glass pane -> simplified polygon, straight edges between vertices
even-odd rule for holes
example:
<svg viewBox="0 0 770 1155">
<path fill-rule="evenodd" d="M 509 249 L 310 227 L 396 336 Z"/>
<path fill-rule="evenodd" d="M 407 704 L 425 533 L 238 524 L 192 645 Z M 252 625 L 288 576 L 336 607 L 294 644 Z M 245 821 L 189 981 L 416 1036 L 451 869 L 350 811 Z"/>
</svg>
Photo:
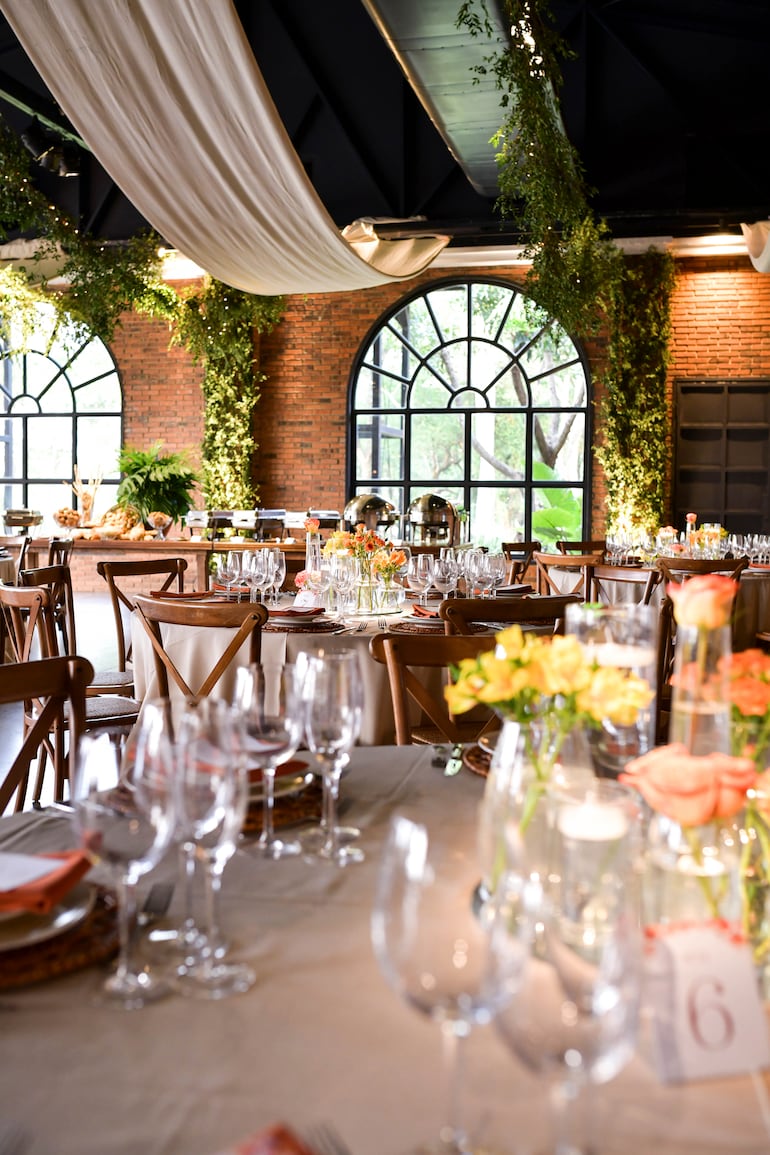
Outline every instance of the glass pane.
<svg viewBox="0 0 770 1155">
<path fill-rule="evenodd" d="M 107 412 L 120 413 L 122 409 L 122 397 L 120 385 L 117 373 L 113 372 L 106 377 L 91 381 L 76 388 L 76 406 L 79 412 Z"/>
<path fill-rule="evenodd" d="M 433 319 L 430 314 L 424 298 L 420 297 L 394 315 L 389 324 L 420 357 L 427 357 L 437 346 L 440 342 L 440 337 Z"/>
<path fill-rule="evenodd" d="M 534 436 L 533 455 L 533 477 L 537 480 L 550 480 L 567 481 L 582 484 L 584 473 L 585 429 L 585 416 L 579 413 L 543 413 L 537 415 L 534 420 L 536 429 L 541 437 Z"/>
<path fill-rule="evenodd" d="M 464 471 L 464 438 L 465 418 L 460 412 L 438 414 L 412 415 L 411 425 L 410 474 L 414 479 L 443 481 L 462 480 Z M 433 491 L 429 487 L 424 493 Z"/>
<path fill-rule="evenodd" d="M 556 540 L 581 540 L 583 536 L 583 492 L 578 486 L 572 488 L 545 488 L 533 490 L 532 538 L 540 540 L 546 553 L 555 549 Z"/>
<path fill-rule="evenodd" d="M 439 409 L 447 408 L 452 398 L 452 391 L 450 387 L 450 379 L 447 374 L 445 364 L 439 363 L 436 367 L 439 378 L 427 368 L 421 369 L 415 380 L 409 400 L 412 409 L 424 409 L 428 408 Z"/>
<path fill-rule="evenodd" d="M 468 293 L 465 285 L 461 284 L 446 287 L 428 292 L 426 296 L 430 307 L 435 315 L 441 338 L 445 342 L 460 337 L 465 338 L 468 334 L 469 327 L 468 320 Z"/>
<path fill-rule="evenodd" d="M 452 503 L 456 510 L 462 509 L 462 504 L 464 500 L 464 491 L 462 487 L 458 486 L 450 486 L 439 484 L 434 485 L 416 485 L 409 490 L 409 503 L 427 493 L 435 494 L 440 496 Z"/>
<path fill-rule="evenodd" d="M 356 420 L 356 476 L 359 481 L 364 478 L 385 480 L 400 479 L 403 475 L 403 455 L 404 419 L 403 415 L 360 414 Z"/>
<path fill-rule="evenodd" d="M 509 313 L 504 327 L 499 338 L 500 342 L 517 354 L 535 337 L 538 331 L 538 326 L 531 324 L 526 315 L 526 297 L 518 295 Z"/>
<path fill-rule="evenodd" d="M 493 413 L 485 412 L 473 414 L 471 421 L 472 450 L 471 455 L 471 480 L 478 481 L 486 479 L 497 481 L 507 479 L 518 481 L 523 480 L 526 466 L 526 418 L 524 413 Z"/>
<path fill-rule="evenodd" d="M 47 413 L 71 413 L 74 408 L 74 402 L 69 380 L 64 374 L 59 373 L 50 361 L 45 361 L 33 354 L 28 357 L 28 391 L 37 397 L 41 411 Z M 45 374 L 30 371 L 33 367 L 37 369 L 41 363 L 48 370 Z M 35 380 L 35 386 L 33 391 L 32 384 L 33 376 Z"/>
<path fill-rule="evenodd" d="M 70 480 L 72 476 L 72 425 L 70 417 L 40 417 L 29 420 L 28 433 L 29 441 L 27 449 L 28 459 L 27 471 L 29 478 L 56 478 L 60 480 Z"/>
<path fill-rule="evenodd" d="M 531 383 L 533 407 L 558 407 L 563 408 L 584 407 L 586 403 L 586 386 L 584 370 L 581 364 L 577 363 L 557 370 Z"/>
<path fill-rule="evenodd" d="M 482 336 L 492 340 L 496 339 L 507 310 L 515 294 L 513 289 L 496 284 L 480 283 L 471 286 L 471 328 L 474 336 Z"/>
<path fill-rule="evenodd" d="M 525 492 L 523 488 L 496 488 L 472 487 L 471 492 L 471 539 L 474 544 L 498 550 L 502 541 L 524 539 L 525 513 Z"/>
<path fill-rule="evenodd" d="M 98 340 L 87 342 L 71 359 L 69 365 L 69 374 L 73 382 L 77 385 L 94 380 L 108 374 L 117 377 L 113 360 L 104 344 Z"/>
<path fill-rule="evenodd" d="M 0 494 L 2 497 L 2 509 L 9 509 L 26 508 L 24 498 L 23 486 L 8 484 L 0 486 Z M 9 533 L 13 534 L 16 531 L 10 528 Z"/>
<path fill-rule="evenodd" d="M 410 380 L 420 363 L 400 337 L 388 328 L 383 328 L 367 350 L 355 390 L 355 403 L 357 407 L 403 407 L 405 400 L 405 386 L 402 382 Z"/>
<path fill-rule="evenodd" d="M 121 419 L 117 417 L 78 417 L 77 422 L 77 437 L 76 456 L 81 477 L 90 479 L 100 475 L 104 478 L 119 479 L 118 461 L 121 439 Z"/>
</svg>

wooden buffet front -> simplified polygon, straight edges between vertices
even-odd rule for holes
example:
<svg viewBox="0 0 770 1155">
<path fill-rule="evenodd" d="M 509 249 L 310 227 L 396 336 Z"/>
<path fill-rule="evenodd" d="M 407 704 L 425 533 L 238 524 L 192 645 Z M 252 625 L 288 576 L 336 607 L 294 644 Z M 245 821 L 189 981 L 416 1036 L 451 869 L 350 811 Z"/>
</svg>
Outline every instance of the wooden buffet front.
<svg viewBox="0 0 770 1155">
<path fill-rule="evenodd" d="M 74 590 L 81 592 L 104 592 L 107 587 L 96 571 L 96 563 L 101 560 L 137 560 L 170 556 L 184 558 L 189 562 L 185 587 L 191 590 L 203 590 L 208 588 L 215 555 L 228 549 L 239 550 L 258 548 L 280 547 L 286 555 L 288 585 L 293 585 L 291 578 L 305 566 L 305 542 L 232 542 L 227 540 L 195 541 L 188 538 L 149 539 L 138 541 L 115 539 L 87 539 L 79 538 L 75 540 L 70 563 Z M 49 546 L 49 538 L 35 538 L 30 543 L 27 556 L 27 565 L 31 568 L 46 564 Z M 0 536 L 0 545 L 11 551 L 16 561 L 21 546 L 22 536 Z"/>
</svg>

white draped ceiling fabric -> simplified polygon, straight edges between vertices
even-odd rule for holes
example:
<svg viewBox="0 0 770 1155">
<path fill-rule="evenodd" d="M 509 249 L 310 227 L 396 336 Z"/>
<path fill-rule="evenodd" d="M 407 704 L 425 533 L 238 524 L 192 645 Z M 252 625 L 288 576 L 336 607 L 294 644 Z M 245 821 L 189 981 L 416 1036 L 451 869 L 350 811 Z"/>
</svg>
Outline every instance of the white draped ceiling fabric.
<svg viewBox="0 0 770 1155">
<path fill-rule="evenodd" d="M 741 223 L 741 227 L 751 261 L 756 270 L 762 273 L 770 273 L 770 220 L 765 220 L 750 225 Z"/>
<path fill-rule="evenodd" d="M 282 125 L 230 0 L 0 0 L 0 7 L 54 97 L 110 176 L 165 241 L 219 280 L 247 292 L 264 295 L 348 291 L 406 279 L 425 269 L 449 241 L 437 236 L 391 241 L 355 229 L 349 242 L 340 234 L 312 187 Z"/>
</svg>

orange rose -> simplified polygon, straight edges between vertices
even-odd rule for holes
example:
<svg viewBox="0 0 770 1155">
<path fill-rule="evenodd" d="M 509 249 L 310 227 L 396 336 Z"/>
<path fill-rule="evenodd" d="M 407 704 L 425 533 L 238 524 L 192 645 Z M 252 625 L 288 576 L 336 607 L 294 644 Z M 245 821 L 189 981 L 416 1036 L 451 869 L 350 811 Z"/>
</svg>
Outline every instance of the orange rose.
<svg viewBox="0 0 770 1155">
<path fill-rule="evenodd" d="M 320 520 L 316 518 L 308 517 L 305 519 L 304 526 L 307 533 L 317 533 L 320 526 Z"/>
<path fill-rule="evenodd" d="M 628 764 L 625 773 L 620 775 L 620 781 L 636 788 L 654 811 L 661 813 L 684 826 L 702 825 L 716 819 L 732 817 L 744 807 L 748 790 L 755 785 L 757 774 L 751 759 L 713 753 L 703 756 L 692 756 L 683 744 L 671 744 L 651 751 Z"/>
<path fill-rule="evenodd" d="M 666 591 L 674 603 L 674 615 L 678 624 L 710 629 L 716 629 L 728 624 L 738 589 L 738 583 L 728 577 L 716 574 L 696 576 L 681 583 L 669 583 Z"/>
</svg>

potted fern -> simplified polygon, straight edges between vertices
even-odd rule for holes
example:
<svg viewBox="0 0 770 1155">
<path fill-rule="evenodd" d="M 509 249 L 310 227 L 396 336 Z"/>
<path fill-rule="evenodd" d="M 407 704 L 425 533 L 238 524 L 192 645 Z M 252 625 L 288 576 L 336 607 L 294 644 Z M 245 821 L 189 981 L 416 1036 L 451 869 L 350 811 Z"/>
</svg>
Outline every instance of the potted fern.
<svg viewBox="0 0 770 1155">
<path fill-rule="evenodd" d="M 159 536 L 163 537 L 174 522 L 182 519 L 193 504 L 193 490 L 199 479 L 184 452 L 162 454 L 163 443 L 159 441 L 146 450 L 124 447 L 119 456 L 118 466 L 123 476 L 118 488 L 116 498 L 118 506 L 133 509 L 141 520 L 159 531 Z"/>
</svg>

